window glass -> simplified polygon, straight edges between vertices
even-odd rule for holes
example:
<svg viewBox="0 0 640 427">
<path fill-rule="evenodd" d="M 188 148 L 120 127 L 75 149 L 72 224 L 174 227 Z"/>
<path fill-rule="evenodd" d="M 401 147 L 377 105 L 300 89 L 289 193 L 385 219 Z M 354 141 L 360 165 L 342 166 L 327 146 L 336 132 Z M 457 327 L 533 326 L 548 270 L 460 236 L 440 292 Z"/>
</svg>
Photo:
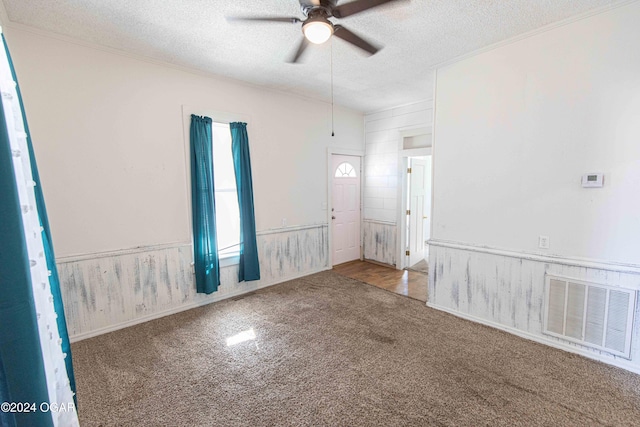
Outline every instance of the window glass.
<svg viewBox="0 0 640 427">
<path fill-rule="evenodd" d="M 231 145 L 231 137 L 229 125 L 225 123 L 219 123 L 213 122 L 213 157 L 216 210 L 217 238 L 219 251 L 219 255 L 233 254 L 239 252 L 239 238 L 240 234 L 239 211 Z"/>
</svg>

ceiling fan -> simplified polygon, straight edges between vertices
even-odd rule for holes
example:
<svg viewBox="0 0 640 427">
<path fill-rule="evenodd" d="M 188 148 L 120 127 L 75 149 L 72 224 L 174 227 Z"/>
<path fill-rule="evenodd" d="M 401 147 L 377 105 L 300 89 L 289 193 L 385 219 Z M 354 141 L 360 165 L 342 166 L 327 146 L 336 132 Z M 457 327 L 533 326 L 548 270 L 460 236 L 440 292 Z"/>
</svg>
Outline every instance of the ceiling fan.
<svg viewBox="0 0 640 427">
<path fill-rule="evenodd" d="M 304 36 L 301 41 L 297 50 L 289 62 L 293 63 L 297 62 L 309 43 L 320 44 L 324 43 L 333 35 L 354 45 L 371 55 L 375 54 L 381 48 L 366 40 L 340 25 L 332 23 L 328 18 L 344 18 L 384 4 L 402 0 L 355 0 L 338 6 L 338 0 L 299 0 L 300 6 L 305 19 L 300 19 L 296 17 L 278 17 L 274 16 L 254 17 L 232 17 L 228 20 L 241 21 L 252 21 L 277 22 L 297 24 L 302 22 L 302 31 Z"/>
</svg>

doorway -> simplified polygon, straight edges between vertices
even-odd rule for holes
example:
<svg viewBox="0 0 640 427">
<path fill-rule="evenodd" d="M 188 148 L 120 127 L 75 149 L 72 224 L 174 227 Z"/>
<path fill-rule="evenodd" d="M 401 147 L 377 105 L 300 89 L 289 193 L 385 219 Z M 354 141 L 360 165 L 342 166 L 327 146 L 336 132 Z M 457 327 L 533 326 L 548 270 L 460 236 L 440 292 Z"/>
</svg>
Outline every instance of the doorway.
<svg viewBox="0 0 640 427">
<path fill-rule="evenodd" d="M 403 267 L 408 269 L 428 273 L 428 241 L 430 237 L 431 221 L 430 217 L 431 207 L 431 196 L 432 188 L 431 179 L 432 157 L 429 153 L 428 155 L 412 156 L 406 157 L 407 170 L 406 179 L 403 186 L 404 191 L 403 206 L 404 219 L 403 223 L 404 245 L 405 249 Z"/>
<path fill-rule="evenodd" d="M 332 266 L 359 259 L 361 255 L 361 213 L 360 209 L 361 185 L 361 158 L 357 156 L 339 155 L 333 154 L 331 158 L 332 164 L 332 201 L 331 210 L 332 232 Z"/>
</svg>

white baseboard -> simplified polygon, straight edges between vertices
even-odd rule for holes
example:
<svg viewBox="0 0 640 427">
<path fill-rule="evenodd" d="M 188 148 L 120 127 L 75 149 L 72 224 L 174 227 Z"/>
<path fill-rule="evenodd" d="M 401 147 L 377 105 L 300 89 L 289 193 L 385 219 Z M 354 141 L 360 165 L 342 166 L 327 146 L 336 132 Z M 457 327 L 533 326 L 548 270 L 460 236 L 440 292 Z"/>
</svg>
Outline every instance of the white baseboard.
<svg viewBox="0 0 640 427">
<path fill-rule="evenodd" d="M 543 336 L 539 336 L 491 321 L 474 316 L 431 303 L 427 301 L 426 305 L 431 308 L 451 314 L 457 317 L 507 332 L 525 339 L 579 355 L 638 374 L 640 374 L 640 366 L 638 366 L 622 360 L 597 354 L 583 349 L 548 339 Z"/>
<path fill-rule="evenodd" d="M 191 309 L 199 307 L 252 292 L 268 287 L 324 271 L 332 269 L 325 266 L 325 267 L 285 278 L 273 282 L 261 284 L 250 289 L 236 290 L 221 296 L 214 293 L 210 299 L 195 301 L 186 304 L 133 319 L 71 336 L 69 338 L 72 343 L 136 325 Z"/>
</svg>

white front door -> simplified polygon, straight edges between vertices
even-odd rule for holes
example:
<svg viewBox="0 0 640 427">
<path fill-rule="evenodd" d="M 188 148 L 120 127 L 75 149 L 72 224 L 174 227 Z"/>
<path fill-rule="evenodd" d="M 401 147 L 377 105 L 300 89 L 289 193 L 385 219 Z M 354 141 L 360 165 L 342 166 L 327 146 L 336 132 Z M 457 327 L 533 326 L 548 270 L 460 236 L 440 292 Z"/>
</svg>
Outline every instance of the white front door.
<svg viewBox="0 0 640 427">
<path fill-rule="evenodd" d="M 353 260 L 360 259 L 360 161 L 360 157 L 339 155 L 332 155 L 333 182 L 332 187 L 332 222 L 333 230 L 332 235 L 333 259 L 332 266 Z"/>
<path fill-rule="evenodd" d="M 408 266 L 412 266 L 425 258 L 424 250 L 425 250 L 424 240 L 425 198 L 426 194 L 425 187 L 425 183 L 426 163 L 424 159 L 410 158 L 410 164 L 411 170 L 409 182 L 409 222 L 408 220 L 409 235 L 409 259 Z"/>
</svg>

